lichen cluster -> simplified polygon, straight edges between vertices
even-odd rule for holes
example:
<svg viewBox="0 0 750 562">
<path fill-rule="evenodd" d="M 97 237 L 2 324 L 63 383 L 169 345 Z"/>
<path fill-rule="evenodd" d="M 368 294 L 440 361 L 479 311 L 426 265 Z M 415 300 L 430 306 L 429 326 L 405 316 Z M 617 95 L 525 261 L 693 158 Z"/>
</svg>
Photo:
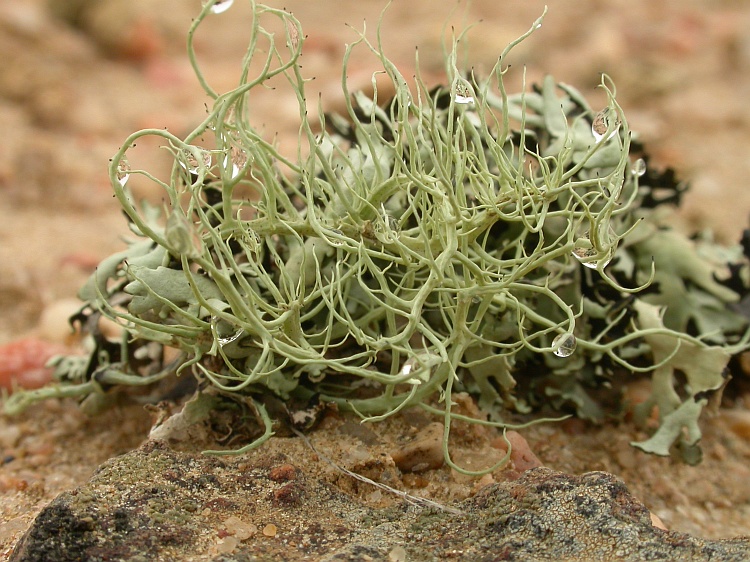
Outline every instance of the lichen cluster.
<svg viewBox="0 0 750 562">
<path fill-rule="evenodd" d="M 699 416 L 709 397 L 723 389 L 728 359 L 745 347 L 747 320 L 729 308 L 741 295 L 713 277 L 728 260 L 711 263 L 695 242 L 659 225 L 654 208 L 679 198 L 682 187 L 667 174 L 648 169 L 607 76 L 600 81 L 608 100 L 606 108 L 592 109 L 577 90 L 548 78 L 530 91 L 510 96 L 502 85 L 511 49 L 541 25 L 541 19 L 500 55 L 494 68 L 482 74 L 461 72 L 456 63 L 457 36 L 446 53 L 447 87 L 428 88 L 418 73 L 408 81 L 387 58 L 380 43 L 362 34 L 346 50 L 342 71 L 346 115 L 328 115 L 310 105 L 298 60 L 305 46 L 300 23 L 285 11 L 257 4 L 238 87 L 220 95 L 207 84 L 192 48 L 193 35 L 214 6 L 208 2 L 190 29 L 189 54 L 201 84 L 212 101 L 207 117 L 184 139 L 163 130 L 143 130 L 129 136 L 110 164 L 111 183 L 137 237 L 126 250 L 105 260 L 80 293 L 87 306 L 77 318 L 93 335 L 94 350 L 85 360 L 59 359 L 57 386 L 13 396 L 5 407 L 12 410 L 48 396 L 86 396 L 97 401 L 113 387 L 150 385 L 172 375 L 195 376 L 203 389 L 252 401 L 267 431 L 243 451 L 270 436 L 273 421 L 263 402 L 270 394 L 283 401 L 316 397 L 374 421 L 414 405 L 443 416 L 447 431 L 455 417 L 451 395 L 458 390 L 473 393 L 494 424 L 503 426 L 503 411 L 527 412 L 549 405 L 594 420 L 622 413 L 611 401 L 623 384 L 642 373 L 651 374 L 652 396 L 636 410 L 640 423 L 658 411 L 659 429 L 638 448 L 665 456 L 675 444 L 688 462 L 699 460 Z M 254 91 L 276 76 L 285 79 L 299 101 L 299 151 L 294 157 L 283 154 L 248 121 Z M 396 96 L 382 100 L 373 78 L 374 95 L 347 91 L 347 62 L 354 48 L 370 49 L 378 58 Z M 175 159 L 167 180 L 128 165 L 128 150 L 143 136 L 160 137 Z M 134 201 L 126 183 L 135 173 L 146 177 L 163 191 L 164 210 Z M 115 319 L 126 330 L 120 342 L 109 341 L 95 327 L 100 314 Z M 163 346 L 180 350 L 178 362 L 161 361 Z"/>
</svg>

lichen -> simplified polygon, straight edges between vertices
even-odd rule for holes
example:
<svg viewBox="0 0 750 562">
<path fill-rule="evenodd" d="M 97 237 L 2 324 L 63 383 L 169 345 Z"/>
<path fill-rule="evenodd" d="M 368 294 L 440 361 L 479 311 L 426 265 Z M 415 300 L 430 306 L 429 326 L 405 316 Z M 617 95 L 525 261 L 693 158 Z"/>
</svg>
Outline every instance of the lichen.
<svg viewBox="0 0 750 562">
<path fill-rule="evenodd" d="M 196 376 L 202 387 L 252 404 L 266 428 L 262 437 L 238 451 L 253 448 L 272 435 L 272 418 L 265 405 L 268 395 L 284 401 L 317 398 L 373 422 L 415 405 L 444 417 L 446 461 L 455 468 L 447 447 L 452 419 L 466 419 L 452 412 L 452 392 L 472 391 L 493 421 L 472 420 L 505 428 L 504 411 L 527 412 L 546 403 L 593 420 L 616 414 L 600 397 L 600 389 L 617 388 L 627 378 L 651 372 L 654 393 L 638 410 L 641 423 L 658 407 L 660 428 L 638 448 L 665 456 L 675 444 L 690 463 L 699 460 L 699 416 L 710 395 L 722 391 L 728 359 L 747 345 L 747 319 L 730 309 L 743 291 L 718 282 L 713 274 L 727 263 L 707 264 L 693 241 L 662 226 L 655 208 L 680 198 L 682 187 L 646 165 L 607 75 L 600 80 L 608 105 L 596 112 L 576 89 L 547 77 L 540 86 L 509 96 L 503 82 L 512 48 L 540 27 L 542 18 L 501 53 L 495 66 L 482 76 L 457 67 L 458 35 L 445 52 L 447 85 L 429 89 L 418 72 L 408 81 L 386 56 L 378 32 L 373 43 L 364 31 L 346 50 L 341 71 L 346 115 L 329 115 L 309 103 L 299 58 L 305 48 L 301 24 L 286 11 L 256 4 L 238 87 L 220 95 L 207 83 L 192 46 L 197 28 L 211 13 L 211 0 L 193 22 L 188 43 L 190 60 L 211 104 L 203 121 L 185 138 L 154 128 L 129 135 L 111 161 L 109 171 L 114 192 L 137 237 L 126 250 L 105 260 L 79 294 L 87 305 L 75 319 L 92 331 L 94 348 L 88 359 L 60 361 L 56 386 L 13 396 L 5 405 L 9 412 L 48 396 L 86 396 L 95 403 L 112 387 L 151 385 L 175 374 Z M 249 122 L 248 109 L 255 91 L 274 78 L 284 78 L 297 97 L 300 123 L 297 155 L 285 155 Z M 373 79 L 373 96 L 347 90 L 347 68 L 352 49 L 369 49 L 379 60 L 396 96 L 383 100 Z M 170 177 L 163 179 L 128 163 L 127 152 L 143 137 L 157 137 L 175 158 Z M 127 185 L 133 175 L 144 176 L 164 192 L 164 211 L 135 201 Z M 120 342 L 109 341 L 95 328 L 100 314 L 116 320 L 125 330 Z M 181 350 L 177 363 L 162 361 L 163 347 Z"/>
</svg>

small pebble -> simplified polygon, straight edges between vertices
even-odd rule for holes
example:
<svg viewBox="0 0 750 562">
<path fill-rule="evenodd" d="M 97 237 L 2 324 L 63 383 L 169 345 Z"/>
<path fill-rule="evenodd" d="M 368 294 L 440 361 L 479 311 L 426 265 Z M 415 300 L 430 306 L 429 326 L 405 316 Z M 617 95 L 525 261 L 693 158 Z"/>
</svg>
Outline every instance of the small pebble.
<svg viewBox="0 0 750 562">
<path fill-rule="evenodd" d="M 8 475 L 0 475 L 0 492 L 17 491 L 23 491 L 27 489 L 30 483 L 27 480 Z"/>
<path fill-rule="evenodd" d="M 444 457 L 442 445 L 444 428 L 442 423 L 436 422 L 430 424 L 420 431 L 411 442 L 392 454 L 392 458 L 397 467 L 404 472 L 419 472 L 439 468 L 444 464 Z"/>
<path fill-rule="evenodd" d="M 124 331 L 124 328 L 114 320 L 105 316 L 101 316 L 98 321 L 98 328 L 104 337 L 111 341 L 116 341 L 120 339 Z"/>
<path fill-rule="evenodd" d="M 40 318 L 38 328 L 40 337 L 47 341 L 70 345 L 74 344 L 77 337 L 72 328 L 69 322 L 70 317 L 79 311 L 84 304 L 78 299 L 67 298 L 54 301 L 45 306 Z"/>
<path fill-rule="evenodd" d="M 53 370 L 44 366 L 52 356 L 66 353 L 66 348 L 62 345 L 32 338 L 24 338 L 0 346 L 0 388 L 11 390 L 14 383 L 21 387 L 30 389 L 39 388 L 51 380 Z"/>
<path fill-rule="evenodd" d="M 229 516 L 223 523 L 226 530 L 238 540 L 243 541 L 255 534 L 258 530 L 257 526 L 251 523 L 245 521 L 235 516 Z"/>
<path fill-rule="evenodd" d="M 652 512 L 650 512 L 650 518 L 653 526 L 666 531 L 668 530 L 666 526 L 659 517 L 659 516 L 655 514 Z"/>
<path fill-rule="evenodd" d="M 284 464 L 272 468 L 269 472 L 269 477 L 272 481 L 277 482 L 285 482 L 294 480 L 296 477 L 297 468 L 290 464 Z"/>
<path fill-rule="evenodd" d="M 50 465 L 51 461 L 51 455 L 39 454 L 33 454 L 35 455 L 30 455 L 25 458 L 25 462 L 29 467 L 38 468 Z"/>
<path fill-rule="evenodd" d="M 240 541 L 236 538 L 232 536 L 227 536 L 220 541 L 217 546 L 217 552 L 220 554 L 229 554 L 233 552 L 238 546 Z"/>
<path fill-rule="evenodd" d="M 269 537 L 275 537 L 277 533 L 277 526 L 274 524 L 268 524 L 263 528 L 262 532 L 264 536 Z"/>
<path fill-rule="evenodd" d="M 492 474 L 487 473 L 476 481 L 475 482 L 472 489 L 472 494 L 476 494 L 482 489 L 486 487 L 495 483 L 495 480 Z"/>
<path fill-rule="evenodd" d="M 506 432 L 506 436 L 511 445 L 511 460 L 516 470 L 522 472 L 534 468 L 543 466 L 543 464 L 532 451 L 526 439 L 517 432 L 512 430 Z M 492 441 L 492 446 L 507 452 L 507 445 L 505 441 L 501 436 Z"/>
</svg>

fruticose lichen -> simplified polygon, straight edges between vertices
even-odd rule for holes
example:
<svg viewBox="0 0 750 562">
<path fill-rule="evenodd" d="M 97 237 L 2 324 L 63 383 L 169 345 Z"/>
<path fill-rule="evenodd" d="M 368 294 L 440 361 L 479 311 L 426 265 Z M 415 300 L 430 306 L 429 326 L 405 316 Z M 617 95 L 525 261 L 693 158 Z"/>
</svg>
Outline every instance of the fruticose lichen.
<svg viewBox="0 0 750 562">
<path fill-rule="evenodd" d="M 453 467 L 447 447 L 452 418 L 453 392 L 472 392 L 491 419 L 474 421 L 503 427 L 503 411 L 529 412 L 547 404 L 595 421 L 622 413 L 610 404 L 625 382 L 650 372 L 653 393 L 635 412 L 641 424 L 658 411 L 659 428 L 637 448 L 665 456 L 675 447 L 689 463 L 700 460 L 698 417 L 710 397 L 724 388 L 729 358 L 747 346 L 747 319 L 731 309 L 748 285 L 738 272 L 746 257 L 735 251 L 733 283 L 716 280 L 729 260 L 709 261 L 715 248 L 709 241 L 695 242 L 660 224 L 655 208 L 678 201 L 683 189 L 669 173 L 651 170 L 633 137 L 609 77 L 600 81 L 609 101 L 601 111 L 592 109 L 578 90 L 547 77 L 539 87 L 510 96 L 503 85 L 511 49 L 541 26 L 541 18 L 499 55 L 496 66 L 483 74 L 460 72 L 455 59 L 460 35 L 446 51 L 447 86 L 429 88 L 418 73 L 408 81 L 384 54 L 379 31 L 373 44 L 363 32 L 346 51 L 341 72 L 346 115 L 329 115 L 310 105 L 298 60 L 305 47 L 300 23 L 287 12 L 255 3 L 249 44 L 237 88 L 219 95 L 206 83 L 191 44 L 200 23 L 217 11 L 209 0 L 189 31 L 189 55 L 201 84 L 212 101 L 205 119 L 185 139 L 154 128 L 133 133 L 113 158 L 109 170 L 113 189 L 137 236 L 127 249 L 106 259 L 79 294 L 87 304 L 76 318 L 93 335 L 90 357 L 58 359 L 57 384 L 41 390 L 14 394 L 5 405 L 10 412 L 49 396 L 81 396 L 97 402 L 114 387 L 151 385 L 173 375 L 197 377 L 200 389 L 251 402 L 266 432 L 242 451 L 258 445 L 272 434 L 272 417 L 264 404 L 270 395 L 281 401 L 317 398 L 375 421 L 415 405 L 444 418 L 446 460 Z M 299 149 L 294 157 L 283 154 L 248 122 L 255 89 L 280 76 L 296 94 L 299 106 Z M 382 100 L 373 76 L 373 96 L 347 91 L 348 60 L 354 48 L 369 49 L 378 58 L 396 96 Z M 175 158 L 169 179 L 129 166 L 126 153 L 145 136 L 159 137 Z M 164 210 L 134 201 L 126 182 L 138 173 L 163 190 Z M 108 341 L 96 326 L 100 314 L 116 320 L 125 330 L 120 342 Z M 181 351 L 178 361 L 163 361 L 164 347 Z"/>
</svg>

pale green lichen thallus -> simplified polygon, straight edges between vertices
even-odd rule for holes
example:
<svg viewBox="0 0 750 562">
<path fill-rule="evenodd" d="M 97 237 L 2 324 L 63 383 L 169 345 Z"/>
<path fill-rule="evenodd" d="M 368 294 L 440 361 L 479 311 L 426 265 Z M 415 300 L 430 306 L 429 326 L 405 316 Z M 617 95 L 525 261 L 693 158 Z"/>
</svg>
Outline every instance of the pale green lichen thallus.
<svg viewBox="0 0 750 562">
<path fill-rule="evenodd" d="M 455 391 L 474 393 L 494 424 L 502 427 L 512 411 L 528 412 L 546 405 L 590 419 L 611 415 L 589 390 L 608 388 L 621 377 L 652 376 L 654 393 L 638 410 L 642 422 L 658 408 L 659 429 L 637 447 L 664 456 L 676 447 L 690 463 L 699 459 L 697 417 L 711 395 L 721 391 L 728 359 L 746 346 L 747 320 L 731 310 L 741 293 L 713 276 L 725 264 L 698 259 L 697 244 L 661 225 L 653 209 L 667 201 L 652 198 L 652 189 L 675 194 L 680 190 L 646 165 L 607 75 L 600 80 L 607 106 L 592 109 L 578 90 L 547 77 L 541 84 L 511 96 L 503 86 L 514 46 L 540 28 L 541 18 L 499 55 L 495 66 L 482 73 L 458 69 L 456 49 L 465 36 L 454 37 L 445 54 L 447 84 L 438 88 L 424 83 L 419 72 L 407 79 L 387 57 L 378 35 L 361 34 L 346 49 L 341 70 L 345 115 L 327 115 L 308 101 L 307 80 L 298 61 L 306 46 L 299 21 L 283 10 L 253 3 L 255 17 L 248 23 L 249 43 L 236 89 L 217 93 L 206 80 L 192 45 L 205 18 L 221 18 L 233 2 L 208 1 L 189 31 L 189 58 L 209 99 L 209 113 L 185 139 L 159 129 L 142 130 L 128 137 L 110 163 L 111 184 L 136 236 L 128 248 L 104 261 L 80 293 L 87 306 L 79 319 L 94 332 L 92 355 L 82 360 L 60 360 L 55 386 L 13 396 L 5 405 L 10 412 L 49 396 L 81 396 L 97 404 L 115 387 L 151 384 L 176 375 L 197 377 L 201 389 L 252 402 L 266 431 L 241 451 L 257 446 L 273 432 L 263 396 L 302 400 L 315 396 L 374 421 L 416 405 L 444 419 L 446 459 L 453 466 L 447 447 Z M 297 154 L 284 154 L 249 122 L 249 110 L 257 91 L 275 77 L 283 78 L 299 102 L 299 146 Z M 349 58 L 355 48 L 373 52 L 396 94 L 391 99 L 349 91 L 346 79 Z M 141 137 L 156 137 L 175 157 L 171 175 L 162 178 L 128 163 L 129 150 Z M 134 201 L 127 184 L 135 175 L 152 183 L 167 204 L 158 208 Z M 107 341 L 94 328 L 99 314 L 114 319 L 126 330 L 120 342 Z M 177 363 L 162 363 L 153 346 L 174 348 L 183 353 Z"/>
</svg>

